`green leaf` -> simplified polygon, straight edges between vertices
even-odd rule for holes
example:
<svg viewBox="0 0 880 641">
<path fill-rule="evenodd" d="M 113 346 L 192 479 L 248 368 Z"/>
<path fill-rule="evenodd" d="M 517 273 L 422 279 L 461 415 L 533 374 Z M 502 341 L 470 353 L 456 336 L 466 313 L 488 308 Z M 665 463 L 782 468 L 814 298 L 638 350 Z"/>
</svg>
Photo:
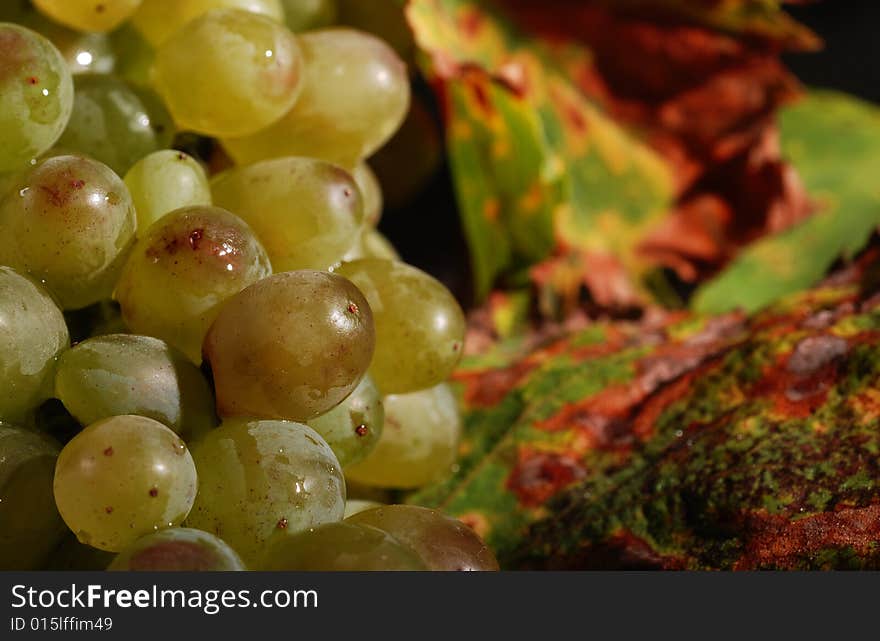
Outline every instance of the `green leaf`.
<svg viewBox="0 0 880 641">
<path fill-rule="evenodd" d="M 691 303 L 696 311 L 714 313 L 740 308 L 749 311 L 758 310 L 788 294 L 807 288 L 820 280 L 838 258 L 849 259 L 862 248 L 880 223 L 880 189 L 873 177 L 880 164 L 880 110 L 856 99 L 833 92 L 815 91 L 800 103 L 783 111 L 780 124 L 783 152 L 799 172 L 811 197 L 816 203 L 817 213 L 802 223 L 781 233 L 758 240 L 741 253 L 728 268 L 698 291 Z"/>
<path fill-rule="evenodd" d="M 456 377 L 465 410 L 466 433 L 458 469 L 451 479 L 409 497 L 413 503 L 439 507 L 469 523 L 491 544 L 505 568 L 651 567 L 656 568 L 809 568 L 880 567 L 880 393 L 880 299 L 857 286 L 865 274 L 860 265 L 818 288 L 788 299 L 749 319 L 737 313 L 714 317 L 676 316 L 654 325 L 603 324 L 511 359 L 510 353 L 468 359 Z"/>
</svg>

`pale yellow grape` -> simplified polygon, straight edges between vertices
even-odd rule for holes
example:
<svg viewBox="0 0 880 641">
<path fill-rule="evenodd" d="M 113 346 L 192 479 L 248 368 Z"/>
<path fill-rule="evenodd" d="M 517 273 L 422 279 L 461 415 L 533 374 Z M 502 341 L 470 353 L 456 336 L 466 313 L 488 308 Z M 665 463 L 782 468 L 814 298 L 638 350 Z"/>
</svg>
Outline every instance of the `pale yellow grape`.
<svg viewBox="0 0 880 641">
<path fill-rule="evenodd" d="M 217 9 L 209 12 L 189 23 L 163 43 L 157 52 L 153 75 L 155 87 L 164 98 L 170 112 L 180 127 L 213 136 L 242 136 L 252 134 L 274 123 L 290 110 L 300 93 L 302 57 L 295 37 L 287 28 L 264 16 L 236 9 Z"/>
<path fill-rule="evenodd" d="M 391 137 L 404 119 L 409 106 L 410 88 L 406 66 L 388 45 L 371 35 L 349 29 L 329 29 L 303 34 L 300 38 L 305 68 L 302 92 L 294 107 L 277 123 L 253 135 L 242 137 L 226 136 L 223 141 L 225 148 L 238 163 L 244 164 L 275 157 L 297 155 L 321 158 L 349 168 L 374 152 Z"/>
<path fill-rule="evenodd" d="M 187 516 L 193 504 L 198 486 L 196 469 L 191 454 L 182 439 L 167 427 L 156 421 L 145 417 L 126 415 L 102 420 L 87 427 L 73 438 L 61 451 L 55 468 L 54 485 L 55 500 L 62 517 L 81 542 L 103 550 L 120 551 L 143 536 L 158 530 L 179 525 Z"/>
<path fill-rule="evenodd" d="M 285 15 L 280 0 L 146 0 L 132 18 L 131 23 L 152 46 L 157 47 L 189 22 L 214 9 L 239 9 L 265 16 L 279 23 L 284 23 Z"/>
<path fill-rule="evenodd" d="M 224 302 L 245 288 L 271 274 L 271 265 L 265 251 L 247 224 L 235 215 L 221 208 L 196 206 L 179 209 L 164 216 L 150 227 L 134 248 L 126 264 L 116 290 L 115 297 L 120 304 L 124 321 L 132 332 L 160 338 L 180 350 L 195 363 L 200 363 L 203 338 Z"/>
<path fill-rule="evenodd" d="M 345 507 L 345 485 L 339 464 L 331 449 L 315 431 L 302 424 L 278 421 L 228 420 L 193 445 L 193 455 L 200 479 L 199 493 L 186 525 L 215 534 L 235 549 L 249 567 L 253 567 L 262 556 L 263 546 L 275 531 L 297 532 L 342 519 Z"/>
<path fill-rule="evenodd" d="M 291 271 L 299 269 L 325 269 L 338 262 L 355 241 L 362 226 L 363 209 L 359 191 L 353 177 L 341 168 L 326 162 L 308 158 L 291 157 L 266 161 L 222 173 L 211 183 L 214 203 L 235 212 L 250 224 L 266 248 L 276 272 Z"/>
<path fill-rule="evenodd" d="M 386 396 L 383 401 L 385 408 L 385 422 L 382 437 L 376 447 L 365 460 L 346 469 L 346 477 L 357 483 L 373 486 L 406 489 L 417 488 L 442 479 L 450 474 L 456 458 L 462 426 L 456 399 L 448 385 L 443 384 L 428 389 L 406 394 Z"/>
<path fill-rule="evenodd" d="M 70 69 L 57 48 L 44 37 L 30 30 L 11 23 L 0 23 L 0 172 L 21 170 L 30 161 L 50 149 L 62 134 L 72 112 L 74 91 Z"/>
<path fill-rule="evenodd" d="M 324 272 L 303 270 L 277 274 L 252 285 L 226 303 L 206 336 L 203 351 L 213 373 L 218 412 L 222 416 L 237 416 L 306 421 L 325 413 L 346 399 L 358 385 L 370 364 L 375 338 L 372 313 L 361 292 L 345 278 Z"/>
<path fill-rule="evenodd" d="M 382 393 L 405 393 L 435 385 L 447 379 L 461 358 L 466 326 L 463 312 L 451 293 L 438 281 L 424 272 L 401 262 L 378 259 L 363 259 L 343 264 L 334 271 L 350 280 L 361 290 L 373 309 L 376 328 L 376 351 L 369 371 Z"/>
<path fill-rule="evenodd" d="M 88 158 L 70 155 L 50 157 L 18 176 L 10 193 L 0 204 L 0 263 L 28 272 L 43 283 L 57 298 L 64 309 L 78 309 L 109 298 L 134 239 L 136 216 L 129 192 L 122 180 L 106 165 Z"/>
<path fill-rule="evenodd" d="M 204 169 L 196 160 L 184 152 L 169 149 L 154 152 L 138 161 L 126 174 L 124 180 L 130 192 L 137 213 L 138 225 L 138 235 L 142 236 L 151 225 L 164 215 L 182 207 L 211 205 L 211 196 L 210 185 Z"/>
<path fill-rule="evenodd" d="M 77 30 L 85 32 L 107 32 L 117 27 L 135 13 L 142 0 L 33 0 L 33 4 L 42 12 L 53 20 Z"/>
<path fill-rule="evenodd" d="M 0 421 L 23 422 L 41 402 L 50 396 L 57 357 L 69 346 L 69 336 L 63 315 L 47 292 L 28 278 L 7 267 L 0 267 Z"/>
<path fill-rule="evenodd" d="M 361 161 L 353 170 L 352 175 L 358 186 L 363 201 L 364 217 L 365 223 L 369 226 L 374 228 L 377 226 L 382 214 L 383 204 L 383 198 L 382 189 L 377 177 L 369 165 L 365 161 Z"/>
</svg>

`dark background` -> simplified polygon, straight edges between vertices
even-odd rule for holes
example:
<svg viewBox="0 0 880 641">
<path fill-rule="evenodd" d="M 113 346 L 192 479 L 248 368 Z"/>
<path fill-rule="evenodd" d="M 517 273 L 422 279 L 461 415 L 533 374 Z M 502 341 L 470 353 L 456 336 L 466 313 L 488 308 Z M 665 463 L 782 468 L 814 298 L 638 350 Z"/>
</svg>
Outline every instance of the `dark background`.
<svg viewBox="0 0 880 641">
<path fill-rule="evenodd" d="M 825 0 L 817 3 L 798 6 L 791 6 L 787 9 L 792 16 L 818 33 L 825 40 L 825 49 L 819 53 L 788 56 L 785 59 L 790 68 L 808 85 L 838 89 L 849 92 L 875 102 L 880 102 L 880 3 L 875 0 Z"/>
</svg>

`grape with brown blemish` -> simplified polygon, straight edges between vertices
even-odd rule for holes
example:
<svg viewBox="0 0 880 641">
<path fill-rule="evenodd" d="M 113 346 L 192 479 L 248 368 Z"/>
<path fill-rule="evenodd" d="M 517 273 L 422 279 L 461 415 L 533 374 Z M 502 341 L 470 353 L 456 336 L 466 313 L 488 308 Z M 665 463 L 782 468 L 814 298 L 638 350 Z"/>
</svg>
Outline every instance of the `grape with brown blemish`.
<svg viewBox="0 0 880 641">
<path fill-rule="evenodd" d="M 17 171 L 25 168 L 31 160 L 47 151 L 58 140 L 67 124 L 72 110 L 74 94 L 71 72 L 58 49 L 42 35 L 15 24 L 0 22 L 0 172 Z"/>
<path fill-rule="evenodd" d="M 364 459 L 375 447 L 381 437 L 384 421 L 384 410 L 381 395 L 371 378 L 367 374 L 355 390 L 341 403 L 326 413 L 309 421 L 308 424 L 324 437 L 333 450 L 343 467 L 356 463 Z"/>
<path fill-rule="evenodd" d="M 231 419 L 193 444 L 193 455 L 200 479 L 199 493 L 186 525 L 219 535 L 252 567 L 260 559 L 264 544 L 275 531 L 298 532 L 329 522 L 339 521 L 344 514 L 345 485 L 340 466 L 329 445 L 311 427 L 293 422 L 243 420 Z"/>
<path fill-rule="evenodd" d="M 179 525 L 187 516 L 193 504 L 198 486 L 196 470 L 191 454 L 179 436 L 162 424 L 145 417 L 126 415 L 102 420 L 87 427 L 70 441 L 62 450 L 55 467 L 54 484 L 55 500 L 62 517 L 81 542 L 103 550 L 119 551 L 142 536 L 161 529 Z"/>
<path fill-rule="evenodd" d="M 430 387 L 447 379 L 461 358 L 460 346 L 464 341 L 465 321 L 463 312 L 451 293 L 436 279 L 416 268 L 401 262 L 376 259 L 362 259 L 340 265 L 334 272 L 350 279 L 363 293 L 374 310 L 376 329 L 376 353 L 369 372 L 383 394 L 405 393 Z"/>
<path fill-rule="evenodd" d="M 159 338 L 180 350 L 195 363 L 200 363 L 203 338 L 224 302 L 248 286 L 271 274 L 269 258 L 247 223 L 222 208 L 197 206 L 179 209 L 164 216 L 151 226 L 135 247 L 124 268 L 115 295 L 121 306 L 123 319 L 131 331 Z"/>
<path fill-rule="evenodd" d="M 162 530 L 144 536 L 118 554 L 106 569 L 113 571 L 187 571 L 193 572 L 208 571 L 241 571 L 246 569 L 241 559 L 230 546 L 218 537 L 207 532 L 190 528 L 177 527 Z"/>
<path fill-rule="evenodd" d="M 9 195 L 0 205 L 0 262 L 30 274 L 43 283 L 57 298 L 64 309 L 78 309 L 109 298 L 134 238 L 136 216 L 129 192 L 122 180 L 106 165 L 82 156 L 64 155 L 47 158 L 13 180 Z"/>
<path fill-rule="evenodd" d="M 369 486 L 408 489 L 416 488 L 441 480 L 450 474 L 457 455 L 462 426 L 456 397 L 446 383 L 428 389 L 405 394 L 388 395 L 383 398 L 385 420 L 381 438 L 365 459 L 346 468 L 347 477 L 358 483 Z"/>
<path fill-rule="evenodd" d="M 211 366 L 219 415 L 307 421 L 328 411 L 343 401 L 359 384 L 372 359 L 375 339 L 372 311 L 362 293 L 346 278 L 323 272 L 304 270 L 277 274 L 250 286 L 227 302 L 205 338 L 204 356 Z M 354 303 L 357 313 L 348 309 Z"/>
</svg>

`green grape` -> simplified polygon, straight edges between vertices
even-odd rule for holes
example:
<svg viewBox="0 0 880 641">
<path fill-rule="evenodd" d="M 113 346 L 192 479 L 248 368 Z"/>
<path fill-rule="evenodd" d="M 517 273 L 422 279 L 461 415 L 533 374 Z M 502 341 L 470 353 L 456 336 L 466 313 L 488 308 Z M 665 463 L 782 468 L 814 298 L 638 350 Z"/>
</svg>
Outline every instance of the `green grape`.
<svg viewBox="0 0 880 641">
<path fill-rule="evenodd" d="M 414 100 L 411 108 L 404 122 L 398 131 L 370 160 L 370 164 L 375 172 L 382 187 L 384 200 L 388 209 L 402 209 L 415 200 L 438 172 L 443 162 L 444 146 L 440 126 L 422 100 Z"/>
<path fill-rule="evenodd" d="M 169 428 L 150 418 L 130 415 L 124 415 L 102 420 L 87 427 L 73 438 L 62 450 L 57 461 L 54 479 L 54 496 L 61 516 L 82 543 L 107 551 L 118 552 L 142 536 L 160 529 L 179 525 L 190 511 L 197 491 L 197 475 L 193 459 L 185 443 Z"/>
<path fill-rule="evenodd" d="M 53 43 L 67 62 L 73 74 L 90 72 L 109 73 L 113 71 L 115 63 L 115 57 L 108 40 L 103 34 L 77 32 L 48 19 L 34 9 L 29 0 L 6 0 L 0 8 L 0 22 L 13 22 L 39 33 Z"/>
<path fill-rule="evenodd" d="M 442 479 L 450 473 L 457 456 L 457 448 L 461 432 L 461 421 L 455 396 L 445 383 L 428 389 L 406 394 L 386 396 L 383 401 L 385 408 L 385 422 L 382 437 L 376 447 L 365 460 L 346 469 L 346 477 L 357 483 L 374 486 L 407 489 L 420 487 Z"/>
<path fill-rule="evenodd" d="M 0 570 L 34 570 L 43 565 L 56 545 L 60 542 L 66 530 L 55 506 L 52 491 L 52 478 L 59 445 L 47 437 L 35 432 L 0 424 Z"/>
<path fill-rule="evenodd" d="M 338 462 L 331 449 L 315 431 L 305 425 L 280 421 L 228 420 L 194 444 L 193 455 L 200 478 L 199 494 L 185 525 L 216 534 L 233 547 L 249 566 L 254 566 L 271 534 L 279 529 L 294 533 L 329 522 L 339 521 L 344 514 L 345 484 Z"/>
<path fill-rule="evenodd" d="M 213 202 L 239 214 L 251 225 L 266 247 L 276 272 L 303 269 L 324 269 L 337 262 L 354 243 L 362 226 L 363 209 L 357 186 L 350 174 L 334 165 L 315 159 L 291 157 L 261 162 L 254 165 L 225 172 L 216 177 L 212 184 Z"/>
<path fill-rule="evenodd" d="M 384 411 L 380 393 L 369 376 L 364 376 L 357 388 L 341 403 L 326 413 L 309 421 L 308 425 L 317 431 L 329 444 L 343 467 L 361 461 L 373 450 L 381 435 L 384 419 Z"/>
<path fill-rule="evenodd" d="M 59 362 L 55 382 L 55 395 L 81 424 L 88 425 L 102 419 L 125 414 L 145 416 L 161 422 L 188 440 L 211 429 L 215 424 L 211 389 L 201 373 L 185 356 L 162 341 L 151 337 L 117 334 L 85 340 L 63 354 Z"/>
<path fill-rule="evenodd" d="M 356 182 L 363 200 L 364 220 L 367 225 L 374 228 L 377 226 L 382 214 L 383 202 L 383 196 L 381 187 L 375 174 L 368 164 L 363 160 L 353 170 L 352 175 Z"/>
<path fill-rule="evenodd" d="M 169 149 L 154 152 L 138 161 L 125 176 L 124 180 L 132 196 L 138 219 L 138 234 L 142 236 L 153 223 L 169 212 L 183 207 L 194 206 L 208 206 L 212 205 L 210 186 L 204 169 L 194 158 L 183 152 Z"/>
<path fill-rule="evenodd" d="M 94 548 L 79 541 L 74 534 L 67 530 L 67 534 L 52 553 L 46 565 L 46 569 L 53 571 L 100 571 L 105 570 L 115 557 L 114 553 Z"/>
<path fill-rule="evenodd" d="M 347 519 L 351 516 L 367 510 L 382 506 L 382 503 L 367 500 L 353 499 L 348 499 L 346 503 L 344 518 Z"/>
<path fill-rule="evenodd" d="M 337 11 L 336 0 L 281 0 L 287 25 L 294 32 L 308 31 L 323 28 L 335 24 L 337 17 Z"/>
<path fill-rule="evenodd" d="M 26 420 L 37 406 L 51 395 L 51 389 L 56 359 L 69 344 L 68 332 L 63 315 L 47 292 L 30 280 L 7 267 L 0 267 L 0 420 L 15 422 Z"/>
<path fill-rule="evenodd" d="M 358 260 L 371 258 L 395 261 L 400 261 L 400 256 L 387 238 L 376 229 L 368 228 L 364 228 L 354 245 L 345 255 L 341 264 Z M 341 263 L 334 266 L 332 272 L 340 268 Z"/>
<path fill-rule="evenodd" d="M 221 539 L 209 533 L 189 528 L 168 528 L 145 536 L 123 550 L 106 568 L 111 571 L 240 571 L 245 570 L 244 564 L 232 548 Z"/>
<path fill-rule="evenodd" d="M 114 294 L 120 304 L 126 325 L 135 333 L 161 338 L 181 351 L 195 363 L 200 363 L 203 338 L 226 300 L 271 273 L 271 266 L 265 251 L 247 224 L 236 216 L 221 208 L 196 206 L 180 209 L 165 215 L 148 229 L 129 257 Z"/>
<path fill-rule="evenodd" d="M 338 23 L 375 35 L 392 47 L 403 60 L 414 65 L 416 46 L 412 31 L 406 18 L 404 4 L 396 0 L 336 0 L 338 5 Z"/>
<path fill-rule="evenodd" d="M 88 32 L 105 32 L 110 31 L 118 26 L 134 14 L 142 0 L 32 0 L 33 4 L 48 17 L 60 23 L 79 31 Z"/>
<path fill-rule="evenodd" d="M 152 152 L 170 145 L 174 134 L 174 125 L 158 98 L 150 92 L 133 87 L 124 81 L 112 76 L 97 74 L 89 74 L 76 76 L 74 108 L 67 127 L 58 142 L 59 147 L 77 152 L 103 162 L 120 175 L 124 175 L 139 159 Z"/>
<path fill-rule="evenodd" d="M 294 106 L 280 121 L 253 135 L 234 138 L 227 135 L 223 141 L 224 147 L 240 165 L 280 156 L 307 156 L 325 159 L 350 168 L 374 152 L 391 137 L 405 117 L 409 105 L 410 89 L 406 66 L 384 42 L 370 35 L 348 29 L 331 29 L 303 34 L 300 39 L 304 62 L 304 72 L 302 93 Z"/>
<path fill-rule="evenodd" d="M 52 147 L 61 135 L 70 117 L 74 98 L 73 82 L 70 70 L 57 48 L 44 37 L 32 31 L 11 23 L 0 23 L 0 171 L 15 171 L 23 168 L 34 158 L 42 154 Z"/>
<path fill-rule="evenodd" d="M 291 535 L 280 533 L 271 538 L 265 552 L 261 569 L 272 571 L 423 571 L 427 569 L 415 552 L 403 545 L 387 533 L 372 527 L 341 522 L 326 524 L 312 530 Z"/>
<path fill-rule="evenodd" d="M 383 531 L 417 553 L 430 571 L 499 571 L 498 563 L 493 553 L 473 530 L 457 519 L 448 517 L 437 511 L 410 505 L 390 505 L 362 511 L 347 519 L 348 523 L 371 526 Z"/>
<path fill-rule="evenodd" d="M 153 47 L 157 47 L 191 21 L 214 9 L 238 9 L 265 16 L 280 24 L 284 22 L 284 11 L 281 0 L 150 0 L 145 2 L 133 17 L 131 23 Z"/>
<path fill-rule="evenodd" d="M 374 347 L 373 313 L 360 291 L 346 279 L 325 272 L 297 271 L 277 274 L 252 285 L 227 302 L 205 338 L 204 355 L 211 367 L 216 391 L 218 412 L 222 416 L 241 416 L 306 421 L 329 411 L 352 393 L 368 368 Z"/>
<path fill-rule="evenodd" d="M 151 73 L 155 58 L 155 50 L 129 22 L 110 34 L 109 39 L 115 58 L 114 74 L 137 87 L 142 87 L 146 88 L 151 86 Z"/>
<path fill-rule="evenodd" d="M 362 259 L 341 265 L 335 272 L 351 280 L 363 293 L 374 311 L 376 330 L 376 351 L 370 372 L 379 388 L 385 393 L 405 393 L 433 386 L 447 379 L 460 359 L 465 335 L 465 320 L 462 310 L 451 294 L 441 283 L 422 271 L 400 262 L 377 259 Z"/>
<path fill-rule="evenodd" d="M 164 98 L 175 120 L 181 127 L 212 136 L 242 136 L 252 134 L 280 119 L 293 105 L 300 93 L 302 58 L 296 39 L 288 29 L 264 16 L 236 9 L 216 9 L 188 23 L 162 44 L 157 53 L 153 79 L 158 91 Z"/>
<path fill-rule="evenodd" d="M 121 179 L 106 165 L 87 158 L 75 156 L 55 156 L 42 161 L 17 178 L 12 191 L 0 205 L 0 263 L 28 272 L 41 281 L 58 299 L 64 309 L 79 309 L 109 297 L 135 235 L 136 216 L 129 192 Z"/>
</svg>

